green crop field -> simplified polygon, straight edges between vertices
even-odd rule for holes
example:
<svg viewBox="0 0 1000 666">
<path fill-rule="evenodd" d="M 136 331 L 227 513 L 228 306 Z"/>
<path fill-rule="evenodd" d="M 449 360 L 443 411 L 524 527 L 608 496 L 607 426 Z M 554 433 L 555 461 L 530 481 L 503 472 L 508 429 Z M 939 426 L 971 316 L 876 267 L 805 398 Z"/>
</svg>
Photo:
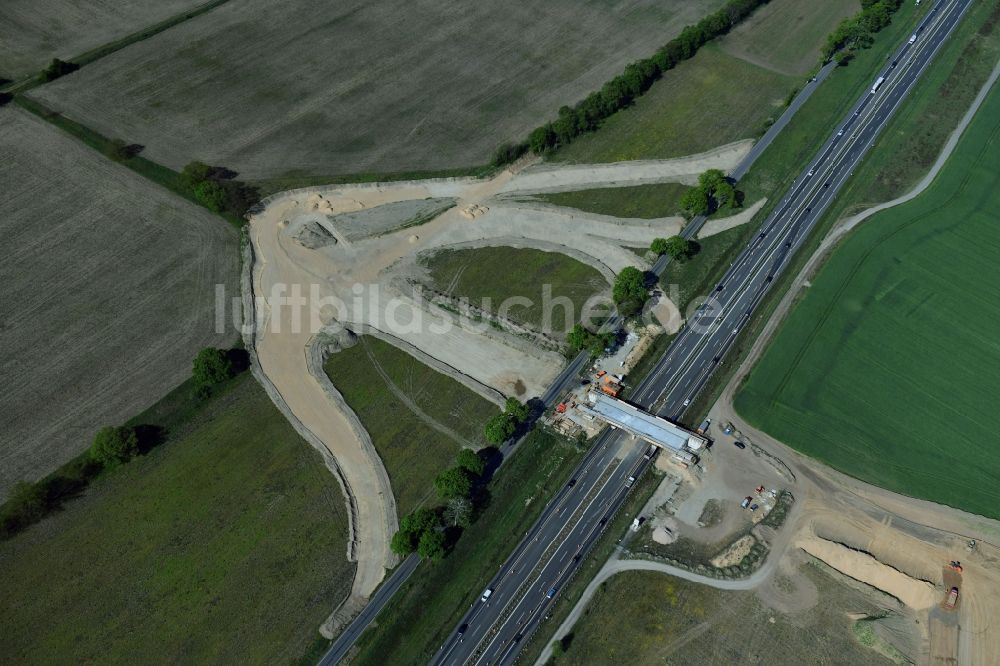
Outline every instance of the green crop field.
<svg viewBox="0 0 1000 666">
<path fill-rule="evenodd" d="M 361 420 L 386 468 L 396 498 L 399 515 L 405 515 L 425 502 L 434 500 L 433 478 L 449 466 L 462 445 L 477 448 L 484 446 L 483 425 L 499 408 L 457 381 L 432 369 L 405 352 L 376 338 L 363 336 L 357 345 L 330 356 L 325 368 L 329 377 Z"/>
<path fill-rule="evenodd" d="M 534 195 L 534 198 L 555 205 L 569 207 L 593 213 L 631 218 L 652 219 L 679 215 L 680 207 L 679 202 L 681 197 L 690 187 L 679 183 L 660 183 L 616 188 L 603 188 Z"/>
<path fill-rule="evenodd" d="M 529 298 L 533 304 L 529 306 L 514 306 L 509 309 L 508 318 L 536 328 L 543 327 L 543 287 L 550 284 L 552 298 L 566 296 L 573 302 L 573 312 L 578 320 L 583 305 L 589 297 L 608 288 L 607 282 L 598 271 L 577 260 L 557 252 L 505 247 L 489 247 L 485 248 L 438 251 L 422 259 L 433 287 L 459 298 L 466 297 L 472 305 L 485 308 L 483 298 L 491 299 L 489 310 L 495 312 L 504 300 L 519 296 Z M 565 308 L 555 306 L 552 310 L 551 330 L 559 332 L 571 328 L 575 321 L 566 321 Z M 504 275 L 503 280 L 498 280 L 497 275 Z"/>
<path fill-rule="evenodd" d="M 861 10 L 860 0 L 771 0 L 738 26 L 721 42 L 723 50 L 732 55 L 783 74 L 802 75 L 817 67 L 821 56 L 820 50 L 828 35 L 840 20 Z"/>
<path fill-rule="evenodd" d="M 736 398 L 736 407 L 749 421 L 805 453 L 855 477 L 904 494 L 924 498 L 995 518 L 1000 517 L 1000 439 L 991 420 L 995 411 L 996 377 L 1000 376 L 1000 278 L 994 268 L 1000 241 L 996 212 L 1000 206 L 1000 91 L 996 87 L 966 132 L 951 159 L 928 190 L 913 201 L 873 216 L 832 255 L 778 334 Z"/>
<path fill-rule="evenodd" d="M 854 639 L 848 612 L 875 613 L 878 609 L 864 594 L 842 583 L 816 566 L 802 565 L 796 578 L 801 586 L 816 586 L 820 602 L 811 609 L 789 615 L 766 607 L 752 592 L 727 592 L 653 572 L 632 571 L 618 574 L 601 585 L 571 632 L 564 655 L 554 658 L 554 665 L 586 663 L 595 666 L 619 664 L 771 664 L 778 666 L 806 664 L 854 664 L 860 666 L 892 663 L 873 650 L 866 649 Z"/>
<path fill-rule="evenodd" d="M 166 442 L 124 466 L 97 478 L 80 497 L 69 501 L 62 510 L 7 541 L 0 542 L 3 600 L 0 606 L 0 652 L 5 663 L 283 663 L 297 660 L 312 645 L 318 626 L 350 590 L 355 566 L 346 561 L 347 520 L 342 492 L 318 454 L 298 436 L 250 375 L 246 372 L 208 401 L 191 404 L 192 387 L 186 383 L 136 420 L 167 428 Z"/>
</svg>

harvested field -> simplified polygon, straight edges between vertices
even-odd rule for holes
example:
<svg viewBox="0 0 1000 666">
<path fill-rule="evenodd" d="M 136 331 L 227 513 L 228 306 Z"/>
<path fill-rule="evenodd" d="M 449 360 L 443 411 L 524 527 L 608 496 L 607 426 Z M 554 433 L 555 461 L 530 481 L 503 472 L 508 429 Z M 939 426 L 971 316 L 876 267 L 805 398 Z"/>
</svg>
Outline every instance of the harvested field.
<svg viewBox="0 0 1000 666">
<path fill-rule="evenodd" d="M 235 293 L 238 264 L 237 235 L 232 227 L 203 209 L 178 198 L 85 147 L 31 115 L 10 107 L 0 110 L 0 189 L 5 195 L 6 212 L 0 223 L 6 253 L 0 268 L 0 281 L 6 293 L 4 319 L 0 325 L 1 373 L 7 388 L 0 402 L 0 496 L 18 479 L 37 479 L 89 446 L 98 427 L 123 422 L 164 395 L 190 375 L 191 360 L 201 347 L 232 345 L 236 331 L 214 332 L 214 285 L 224 284 L 230 296 Z"/>
<path fill-rule="evenodd" d="M 68 60 L 82 53 L 203 4 L 207 0 L 128 0 L 122 3 L 111 0 L 5 0 L 0 15 L 0 77 L 13 79 L 40 71 L 54 58 Z"/>
<path fill-rule="evenodd" d="M 734 402 L 746 420 L 794 447 L 854 477 L 906 495 L 920 497 L 990 517 L 999 517 L 996 477 L 1000 471 L 1000 447 L 990 416 L 994 412 L 995 378 L 1000 371 L 1000 354 L 994 341 L 1000 318 L 995 296 L 1000 286 L 994 266 L 1000 234 L 995 223 L 1000 191 L 1000 90 L 994 88 L 931 187 L 912 201 L 874 215 L 834 252 L 782 326 Z"/>
<path fill-rule="evenodd" d="M 783 74 L 794 75 L 803 75 L 819 66 L 822 47 L 828 35 L 842 19 L 861 10 L 860 0 L 771 0 L 738 26 L 720 42 L 722 49 L 731 55 Z"/>
<path fill-rule="evenodd" d="M 555 659 L 557 663 L 615 664 L 802 664 L 804 654 L 810 664 L 890 664 L 887 659 L 855 642 L 848 612 L 875 613 L 879 608 L 862 593 L 843 584 L 815 566 L 800 566 L 797 578 L 804 578 L 818 589 L 821 603 L 800 612 L 786 614 L 770 609 L 751 592 L 728 592 L 678 579 L 656 572 L 637 571 L 620 573 L 602 584 L 571 632 L 564 657 Z"/>
<path fill-rule="evenodd" d="M 4 603 L 0 605 L 0 653 L 8 664 L 57 663 L 297 663 L 315 640 L 317 627 L 348 594 L 355 566 L 346 560 L 347 517 L 340 487 L 317 453 L 300 438 L 249 373 L 242 374 L 206 401 L 191 400 L 195 389 L 187 382 L 139 418 L 167 429 L 167 441 L 124 466 L 100 477 L 59 512 L 0 545 Z"/>
<path fill-rule="evenodd" d="M 428 170 L 485 164 L 498 143 L 522 138 L 544 118 L 554 117 L 560 105 L 572 104 L 620 72 L 628 62 L 647 56 L 689 24 L 722 5 L 722 0 L 577 2 L 444 4 L 431 2 L 372 3 L 353 0 L 333 6 L 316 0 L 298 0 L 277 4 L 261 0 L 232 3 L 127 48 L 33 93 L 48 104 L 100 132 L 146 145 L 148 157 L 176 168 L 194 159 L 228 166 L 250 179 L 293 175 Z"/>
<path fill-rule="evenodd" d="M 376 338 L 362 336 L 358 344 L 330 356 L 324 369 L 367 430 L 389 475 L 400 516 L 405 515 L 426 502 L 435 500 L 433 478 L 450 465 L 461 446 L 479 448 L 486 445 L 482 431 L 486 420 L 499 412 L 498 407 L 447 376 L 428 367 L 405 352 Z"/>
</svg>

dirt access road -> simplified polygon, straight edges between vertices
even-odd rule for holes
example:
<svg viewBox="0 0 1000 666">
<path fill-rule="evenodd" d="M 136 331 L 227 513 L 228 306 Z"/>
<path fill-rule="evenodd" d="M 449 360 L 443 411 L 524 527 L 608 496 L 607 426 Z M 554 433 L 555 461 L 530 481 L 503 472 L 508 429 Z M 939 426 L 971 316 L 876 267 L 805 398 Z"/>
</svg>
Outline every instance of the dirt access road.
<svg viewBox="0 0 1000 666">
<path fill-rule="evenodd" d="M 741 141 L 701 155 L 659 162 L 569 167 L 508 169 L 490 180 L 448 179 L 312 188 L 282 193 L 269 198 L 249 222 L 250 258 L 245 264 L 244 295 L 250 325 L 244 333 L 258 375 L 276 403 L 310 442 L 324 451 L 342 483 L 351 517 L 349 558 L 359 563 L 350 602 L 356 606 L 370 595 L 395 560 L 388 544 L 399 523 L 387 474 L 364 428 L 322 371 L 325 343 L 345 326 L 359 332 L 376 330 L 408 352 L 415 349 L 487 395 L 497 392 L 527 398 L 541 393 L 563 363 L 560 355 L 526 347 L 523 342 L 470 333 L 458 325 L 443 333 L 432 329 L 441 314 L 417 304 L 394 283 L 392 268 L 426 249 L 478 243 L 536 246 L 582 258 L 602 254 L 618 258 L 610 269 L 643 262 L 638 256 L 615 252 L 616 242 L 642 242 L 669 232 L 671 227 L 644 221 L 601 219 L 521 208 L 496 197 L 523 191 L 619 185 L 688 179 L 709 168 L 731 169 L 751 146 Z M 359 239 L 348 239 L 326 226 L 339 213 L 369 209 L 396 202 L 422 201 L 430 197 L 455 198 L 456 207 L 419 226 Z M 428 325 L 391 330 L 384 309 L 341 312 L 329 306 L 334 299 L 351 305 L 353 297 L 382 290 L 391 295 L 395 315 L 423 319 Z M 307 224 L 324 241 L 314 248 L 304 245 L 299 234 Z M 286 297 L 298 288 L 297 311 Z M 475 216 L 461 214 L 475 209 Z"/>
</svg>

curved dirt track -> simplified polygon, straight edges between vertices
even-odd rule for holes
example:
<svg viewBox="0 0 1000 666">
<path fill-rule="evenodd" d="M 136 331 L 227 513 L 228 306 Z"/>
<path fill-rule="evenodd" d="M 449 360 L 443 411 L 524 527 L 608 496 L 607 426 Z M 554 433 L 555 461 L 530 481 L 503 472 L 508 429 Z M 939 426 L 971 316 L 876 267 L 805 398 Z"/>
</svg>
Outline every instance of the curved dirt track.
<svg viewBox="0 0 1000 666">
<path fill-rule="evenodd" d="M 445 179 L 308 188 L 272 195 L 250 221 L 246 287 L 248 312 L 256 323 L 247 334 L 256 372 L 275 402 L 313 445 L 324 451 L 344 490 L 351 518 L 350 556 L 358 565 L 351 598 L 345 608 L 357 608 L 373 591 L 395 559 L 388 546 L 399 522 L 388 476 L 368 434 L 322 371 L 321 363 L 327 334 L 346 326 L 358 332 L 375 331 L 401 346 L 410 345 L 483 387 L 481 391 L 529 396 L 540 393 L 561 366 L 561 357 L 553 352 L 530 352 L 520 340 L 500 340 L 490 334 L 474 336 L 459 328 L 433 335 L 423 330 L 394 332 L 381 312 L 350 313 L 335 320 L 323 309 L 325 300 L 336 297 L 347 303 L 357 284 L 382 289 L 395 299 L 394 307 L 432 319 L 436 315 L 393 288 L 390 269 L 423 249 L 475 244 L 509 244 L 577 253 L 577 257 L 597 261 L 603 255 L 606 274 L 642 261 L 637 255 L 615 250 L 614 242 L 645 243 L 677 225 L 677 220 L 623 220 L 563 210 L 525 208 L 496 198 L 500 192 L 513 193 L 538 186 L 541 178 L 547 187 L 575 188 L 599 185 L 612 186 L 690 178 L 706 168 L 727 168 L 747 151 L 750 142 L 740 142 L 699 155 L 671 160 L 570 167 L 529 167 L 518 173 L 508 170 L 491 179 Z M 429 197 L 451 197 L 457 201 L 456 207 L 413 229 L 402 229 L 366 238 L 342 237 L 312 250 L 295 239 L 303 224 L 326 226 L 337 213 L 362 210 L 394 202 L 423 200 Z M 288 296 L 301 300 L 299 311 L 289 306 Z M 478 205 L 484 211 L 473 216 L 467 212 Z"/>
</svg>

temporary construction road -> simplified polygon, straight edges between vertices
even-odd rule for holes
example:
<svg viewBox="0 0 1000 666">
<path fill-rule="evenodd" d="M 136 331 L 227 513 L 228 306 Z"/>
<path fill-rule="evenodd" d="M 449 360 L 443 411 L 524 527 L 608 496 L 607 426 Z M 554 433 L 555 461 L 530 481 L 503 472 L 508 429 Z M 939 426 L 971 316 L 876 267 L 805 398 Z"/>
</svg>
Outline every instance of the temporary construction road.
<svg viewBox="0 0 1000 666">
<path fill-rule="evenodd" d="M 866 89 L 848 116 L 832 134 L 716 288 L 712 296 L 692 318 L 632 396 L 634 403 L 673 419 L 679 418 L 707 381 L 792 255 L 798 250 L 838 192 L 959 21 L 972 0 L 941 0 L 927 15 L 912 38 L 899 48 L 870 90 Z M 575 573 L 579 563 L 624 502 L 631 487 L 630 477 L 637 479 L 651 462 L 642 455 L 647 445 L 630 445 L 620 431 L 610 430 L 598 438 L 569 485 L 561 490 L 489 584 L 490 595 L 468 611 L 431 662 L 435 664 L 510 664 L 526 640 L 539 628 L 556 596 Z"/>
</svg>

